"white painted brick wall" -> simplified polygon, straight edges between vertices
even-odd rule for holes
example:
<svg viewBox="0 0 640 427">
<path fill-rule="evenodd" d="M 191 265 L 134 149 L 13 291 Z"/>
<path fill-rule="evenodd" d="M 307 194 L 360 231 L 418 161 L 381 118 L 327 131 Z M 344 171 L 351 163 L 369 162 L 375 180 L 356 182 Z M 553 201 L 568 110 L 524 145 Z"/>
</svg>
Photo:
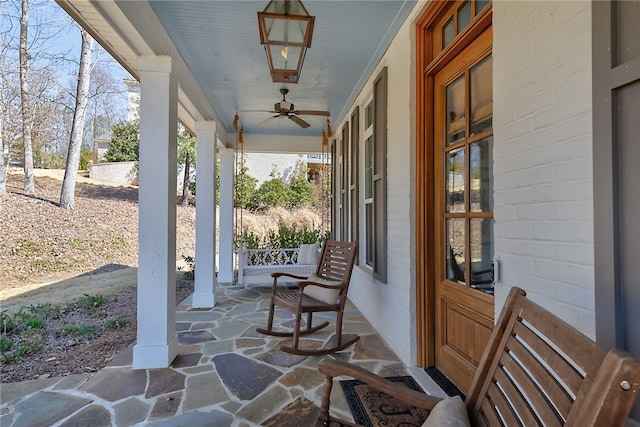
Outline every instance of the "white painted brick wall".
<svg viewBox="0 0 640 427">
<path fill-rule="evenodd" d="M 348 118 L 357 104 L 362 111 L 372 96 L 373 81 L 385 65 L 388 71 L 387 148 L 387 180 L 388 186 L 387 207 L 388 225 L 388 283 L 382 284 L 373 279 L 362 257 L 360 265 L 355 267 L 350 287 L 350 298 L 405 364 L 414 365 L 416 360 L 415 283 L 414 221 L 412 207 L 414 196 L 414 138 L 415 120 L 411 103 L 415 92 L 413 27 L 410 23 L 416 16 L 418 10 L 414 10 L 399 32 L 357 99 Z M 360 234 L 361 256 L 365 252 L 364 216 L 360 215 Z M 361 173 L 363 169 L 364 149 L 361 145 L 360 154 Z M 361 195 L 364 195 L 364 182 L 361 178 Z M 342 122 L 336 128 L 342 128 Z"/>
<path fill-rule="evenodd" d="M 496 313 L 501 309 L 509 287 L 515 285 L 525 288 L 530 296 L 591 337 L 595 336 L 592 166 L 591 55 L 591 7 L 588 1 L 498 1 L 493 3 L 494 59 L 494 90 L 495 250 L 502 263 L 502 281 L 496 289 Z"/>
</svg>

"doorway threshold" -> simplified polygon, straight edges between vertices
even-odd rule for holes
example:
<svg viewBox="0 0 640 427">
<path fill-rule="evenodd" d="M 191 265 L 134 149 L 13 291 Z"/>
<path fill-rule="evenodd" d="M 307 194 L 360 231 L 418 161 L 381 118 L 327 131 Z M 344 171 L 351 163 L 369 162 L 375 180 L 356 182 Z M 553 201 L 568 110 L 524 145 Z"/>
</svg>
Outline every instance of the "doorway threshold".
<svg viewBox="0 0 640 427">
<path fill-rule="evenodd" d="M 435 367 L 429 367 L 425 368 L 425 372 L 429 375 L 448 396 L 460 396 L 465 401 L 466 395 L 452 382 L 440 371 Z"/>
</svg>

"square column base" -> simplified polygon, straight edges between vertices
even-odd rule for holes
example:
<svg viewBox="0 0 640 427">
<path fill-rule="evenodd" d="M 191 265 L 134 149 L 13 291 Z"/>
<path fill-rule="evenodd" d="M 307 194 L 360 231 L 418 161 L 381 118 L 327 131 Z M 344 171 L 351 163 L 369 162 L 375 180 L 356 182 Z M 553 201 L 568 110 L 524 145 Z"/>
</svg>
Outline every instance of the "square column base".
<svg viewBox="0 0 640 427">
<path fill-rule="evenodd" d="M 212 290 L 211 292 L 196 293 L 192 294 L 192 308 L 213 308 L 215 305 L 215 298 Z"/>
<path fill-rule="evenodd" d="M 133 351 L 133 369 L 144 369 L 165 368 L 169 367 L 177 355 L 178 349 L 178 342 L 177 337 L 175 334 L 167 345 L 145 345 L 135 344 Z"/>
</svg>

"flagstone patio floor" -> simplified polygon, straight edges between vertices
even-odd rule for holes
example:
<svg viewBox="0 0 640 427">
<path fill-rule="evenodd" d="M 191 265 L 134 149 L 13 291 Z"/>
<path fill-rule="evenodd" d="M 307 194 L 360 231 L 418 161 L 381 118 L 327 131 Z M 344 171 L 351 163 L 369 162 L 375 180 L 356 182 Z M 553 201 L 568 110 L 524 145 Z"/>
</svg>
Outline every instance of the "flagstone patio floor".
<svg viewBox="0 0 640 427">
<path fill-rule="evenodd" d="M 256 287 L 219 286 L 216 291 L 216 307 L 211 309 L 193 309 L 188 298 L 176 308 L 176 328 L 179 344 L 178 355 L 168 369 L 132 370 L 132 346 L 99 372 L 0 385 L 0 425 L 9 427 L 38 426 L 132 426 L 136 425 L 208 427 L 289 426 L 313 426 L 322 396 L 324 378 L 317 370 L 317 364 L 324 357 L 330 357 L 351 362 L 384 376 L 413 375 L 425 391 L 433 395 L 445 396 L 438 386 L 419 368 L 407 368 L 389 348 L 357 309 L 349 301 L 344 318 L 344 334 L 360 334 L 362 339 L 346 350 L 329 356 L 296 356 L 278 350 L 285 340 L 256 333 L 256 327 L 265 325 L 268 314 L 270 287 Z M 331 325 L 302 339 L 301 344 L 311 347 L 322 347 L 335 332 L 335 314 L 316 313 L 313 319 L 330 321 Z M 340 386 L 333 386 L 331 411 L 346 419 L 353 419 Z M 286 327 L 293 325 L 293 315 L 283 310 L 276 311 L 276 322 Z"/>
</svg>

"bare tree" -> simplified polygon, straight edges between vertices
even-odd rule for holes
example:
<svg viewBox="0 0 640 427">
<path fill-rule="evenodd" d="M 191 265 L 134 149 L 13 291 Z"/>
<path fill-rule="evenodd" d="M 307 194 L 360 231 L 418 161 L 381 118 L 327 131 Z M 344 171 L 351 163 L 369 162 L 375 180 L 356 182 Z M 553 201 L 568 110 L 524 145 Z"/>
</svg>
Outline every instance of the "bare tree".
<svg viewBox="0 0 640 427">
<path fill-rule="evenodd" d="M 5 156 L 4 154 L 5 148 L 4 140 L 2 135 L 3 123 L 3 118 L 0 113 L 0 195 L 6 194 L 6 175 L 7 163 L 5 163 Z M 0 101 L 2 96 L 0 92 Z"/>
<path fill-rule="evenodd" d="M 184 164 L 183 176 L 182 197 L 182 206 L 187 206 L 190 192 L 189 188 L 191 169 L 196 163 L 196 138 L 188 132 L 183 125 L 179 123 L 178 125 L 180 130 L 178 138 L 178 151 L 177 156 L 179 165 Z"/>
<path fill-rule="evenodd" d="M 20 25 L 20 47 L 19 51 L 20 61 L 20 81 L 21 93 L 22 115 L 22 133 L 24 156 L 24 190 L 27 192 L 35 192 L 35 187 L 33 169 L 33 157 L 31 136 L 32 124 L 31 112 L 29 94 L 28 73 L 29 69 L 29 60 L 27 48 L 28 24 L 29 3 L 28 0 L 22 0 L 21 18 Z"/>
<path fill-rule="evenodd" d="M 90 83 L 92 59 L 94 40 L 83 28 L 81 31 L 82 43 L 79 68 L 75 110 L 68 151 L 67 160 L 60 200 L 60 207 L 70 210 L 74 210 L 74 196 L 76 181 L 82 144 Z"/>
<path fill-rule="evenodd" d="M 5 133 L 3 132 L 5 124 L 4 121 L 5 115 L 7 111 L 5 100 L 5 87 L 6 81 L 4 77 L 4 65 L 4 56 L 0 58 L 0 105 L 2 109 L 0 113 L 0 195 L 6 194 L 6 187 L 7 171 L 9 162 L 8 149 L 8 144 L 5 144 Z M 2 51 L 4 54 L 4 45 Z"/>
</svg>

